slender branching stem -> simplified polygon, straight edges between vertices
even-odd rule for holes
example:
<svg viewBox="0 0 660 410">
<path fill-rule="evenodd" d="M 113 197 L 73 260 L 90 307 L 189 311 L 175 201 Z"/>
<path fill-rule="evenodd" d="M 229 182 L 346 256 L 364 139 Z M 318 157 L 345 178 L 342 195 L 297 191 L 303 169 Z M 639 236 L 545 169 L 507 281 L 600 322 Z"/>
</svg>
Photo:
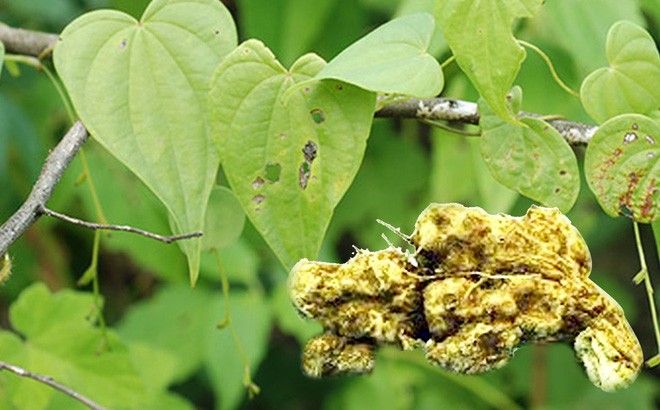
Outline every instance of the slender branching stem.
<svg viewBox="0 0 660 410">
<path fill-rule="evenodd" d="M 644 282 L 650 308 L 655 335 L 657 348 L 656 354 L 646 362 L 647 366 L 652 367 L 657 366 L 660 362 L 660 327 L 658 320 L 657 312 L 655 303 L 654 292 L 646 263 L 639 227 L 637 222 L 633 222 L 634 233 L 640 261 L 640 270 L 633 279 L 636 284 L 640 284 L 642 281 Z"/>
<path fill-rule="evenodd" d="M 221 261 L 220 253 L 218 249 L 213 249 L 213 253 L 216 259 L 217 265 L 220 272 L 224 303 L 224 308 L 225 318 L 216 326 L 220 329 L 229 328 L 235 346 L 243 363 L 244 369 L 243 382 L 248 392 L 249 399 L 260 393 L 260 388 L 252 381 L 248 358 L 235 328 L 231 320 L 230 304 L 229 299 L 229 283 Z"/>
<path fill-rule="evenodd" d="M 59 391 L 80 402 L 93 410 L 105 410 L 105 408 L 86 397 L 54 380 L 52 377 L 34 373 L 17 366 L 9 364 L 3 361 L 0 361 L 0 370 L 7 370 L 19 376 L 32 379 L 47 385 Z"/>
<path fill-rule="evenodd" d="M 454 62 L 456 58 L 453 54 L 443 62 L 440 65 L 443 70 L 449 65 L 453 62 Z"/>
<path fill-rule="evenodd" d="M 203 236 L 201 231 L 178 235 L 166 236 L 153 233 L 137 228 L 131 226 L 102 224 L 85 221 L 57 212 L 49 209 L 42 205 L 39 210 L 40 213 L 72 224 L 95 230 L 107 230 L 128 232 L 140 235 L 166 243 L 171 243 L 180 240 L 188 239 Z"/>
<path fill-rule="evenodd" d="M 579 99 L 580 97 L 579 93 L 573 90 L 567 85 L 563 82 L 556 71 L 552 62 L 550 58 L 539 48 L 533 44 L 522 40 L 518 40 L 518 43 L 532 50 L 538 54 L 544 61 L 548 67 L 555 82 L 564 90 L 571 95 Z"/>
</svg>

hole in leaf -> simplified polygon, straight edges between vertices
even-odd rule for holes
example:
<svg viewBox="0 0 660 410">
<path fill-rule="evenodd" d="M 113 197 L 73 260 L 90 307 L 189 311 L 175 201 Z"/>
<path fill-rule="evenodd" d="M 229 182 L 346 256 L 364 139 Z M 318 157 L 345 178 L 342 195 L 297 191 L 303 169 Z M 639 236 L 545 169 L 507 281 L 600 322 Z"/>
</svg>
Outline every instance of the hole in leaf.
<svg viewBox="0 0 660 410">
<path fill-rule="evenodd" d="M 302 148 L 302 152 L 304 156 L 304 161 L 301 165 L 299 169 L 299 185 L 303 190 L 307 188 L 311 175 L 312 163 L 317 156 L 318 150 L 317 146 L 312 140 L 308 140 L 304 147 Z M 313 177 L 313 182 L 317 178 Z"/>
<path fill-rule="evenodd" d="M 336 84 L 335 88 L 339 91 L 343 90 L 343 85 L 341 84 Z"/>
<path fill-rule="evenodd" d="M 310 113 L 314 122 L 317 124 L 322 124 L 325 120 L 325 116 L 324 112 L 320 109 L 316 108 L 318 109 L 313 109 Z"/>
<path fill-rule="evenodd" d="M 565 170 L 560 170 L 559 173 L 560 176 L 565 176 L 567 173 L 567 171 Z"/>
<path fill-rule="evenodd" d="M 637 139 L 637 134 L 633 132 L 628 132 L 624 135 L 624 139 L 623 143 L 626 144 L 628 144 L 636 141 Z"/>
<path fill-rule="evenodd" d="M 645 137 L 644 137 L 647 142 L 652 145 L 655 144 L 655 140 L 649 135 L 645 135 Z"/>
<path fill-rule="evenodd" d="M 633 123 L 631 127 L 633 130 L 637 130 L 638 128 L 638 124 L 634 123 Z"/>
<path fill-rule="evenodd" d="M 312 163 L 311 162 L 316 158 L 318 149 L 316 144 L 313 141 L 309 140 L 305 145 L 302 150 L 306 162 Z"/>
<path fill-rule="evenodd" d="M 308 184 L 311 173 L 311 164 L 308 162 L 303 162 L 300 167 L 299 172 L 299 185 L 303 190 L 306 189 Z"/>
<path fill-rule="evenodd" d="M 259 195 L 255 195 L 252 199 L 252 202 L 258 205 L 264 202 L 266 198 L 265 195 L 261 194 L 257 194 Z"/>
<path fill-rule="evenodd" d="M 214 33 L 216 36 L 220 35 L 220 30 L 215 30 Z"/>
<path fill-rule="evenodd" d="M 267 182 L 271 183 L 275 183 L 279 181 L 280 180 L 281 170 L 281 165 L 278 163 L 272 164 L 274 163 L 270 163 L 265 166 L 265 178 Z"/>
<path fill-rule="evenodd" d="M 122 50 L 126 49 L 126 48 L 128 44 L 128 39 L 123 39 L 118 47 Z"/>
</svg>

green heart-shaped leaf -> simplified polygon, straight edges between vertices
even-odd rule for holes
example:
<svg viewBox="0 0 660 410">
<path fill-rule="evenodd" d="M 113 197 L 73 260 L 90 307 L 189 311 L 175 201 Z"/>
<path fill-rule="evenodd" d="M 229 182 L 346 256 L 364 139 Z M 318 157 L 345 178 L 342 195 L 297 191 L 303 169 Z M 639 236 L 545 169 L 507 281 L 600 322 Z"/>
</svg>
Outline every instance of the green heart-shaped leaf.
<svg viewBox="0 0 660 410">
<path fill-rule="evenodd" d="M 429 13 L 417 13 L 395 19 L 381 26 L 344 50 L 332 60 L 316 75 L 314 79 L 335 79 L 356 85 L 367 90 L 383 93 L 402 94 L 423 98 L 436 96 L 442 89 L 444 83 L 443 74 L 439 64 L 427 51 L 435 28 L 434 18 Z"/>
<path fill-rule="evenodd" d="M 172 229 L 176 234 L 202 230 L 207 202 L 217 170 L 218 160 L 213 144 L 206 131 L 206 91 L 213 72 L 221 60 L 236 46 L 236 33 L 232 17 L 220 1 L 212 0 L 155 0 L 148 7 L 140 21 L 120 12 L 103 10 L 86 14 L 69 24 L 63 32 L 54 52 L 55 66 L 67 88 L 79 116 L 92 135 L 146 184 L 166 206 L 171 217 Z M 191 281 L 194 285 L 198 275 L 201 240 L 195 239 L 179 242 L 188 259 Z"/>
<path fill-rule="evenodd" d="M 606 68 L 600 68 L 592 73 L 584 80 L 580 92 L 583 105 L 590 116 L 600 123 L 620 114 L 629 113 L 647 114 L 660 107 L 660 57 L 655 43 L 650 35 L 642 28 L 628 21 L 622 21 L 613 25 L 608 33 L 606 45 L 606 53 L 610 66 Z"/>
<path fill-rule="evenodd" d="M 516 121 L 506 104 L 505 98 L 515 79 L 526 54 L 523 48 L 518 45 L 512 33 L 512 23 L 516 17 L 532 17 L 543 0 L 447 0 L 436 2 L 436 13 L 447 41 L 454 54 L 459 65 L 491 108 L 494 113 L 512 124 Z"/>
<path fill-rule="evenodd" d="M 555 206 L 565 213 L 572 208 L 579 192 L 579 172 L 576 158 L 570 146 L 557 131 L 544 121 L 538 118 L 524 117 L 519 121 L 524 125 L 509 124 L 496 115 L 484 100 L 479 99 L 479 110 L 481 117 L 480 124 L 482 128 L 481 145 L 482 156 L 489 170 L 496 180 L 508 188 L 514 189 L 522 194 L 547 206 Z M 511 104 L 519 106 L 520 100 Z"/>
<path fill-rule="evenodd" d="M 211 84 L 210 99 L 211 125 L 220 153 L 222 165 L 229 182 L 250 219 L 288 270 L 300 259 L 316 257 L 334 209 L 354 178 L 363 156 L 375 106 L 375 94 L 351 85 L 332 80 L 316 82 L 291 93 L 285 102 L 282 97 L 288 89 L 316 75 L 325 64 L 321 58 L 312 54 L 304 55 L 287 71 L 260 41 L 248 40 L 231 53 L 218 68 Z"/>
<path fill-rule="evenodd" d="M 660 183 L 660 121 L 638 114 L 625 114 L 610 119 L 599 128 L 588 145 L 585 156 L 585 171 L 588 184 L 606 213 L 612 216 L 619 216 L 622 212 L 630 213 L 635 221 L 647 223 L 653 221 L 658 214 L 658 187 Z"/>
</svg>

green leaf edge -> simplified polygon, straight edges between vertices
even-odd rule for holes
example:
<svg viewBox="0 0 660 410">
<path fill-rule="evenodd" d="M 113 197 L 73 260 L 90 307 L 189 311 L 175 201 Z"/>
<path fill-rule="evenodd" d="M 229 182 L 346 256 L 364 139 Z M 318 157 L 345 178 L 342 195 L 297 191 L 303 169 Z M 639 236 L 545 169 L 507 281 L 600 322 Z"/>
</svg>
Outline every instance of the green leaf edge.
<svg viewBox="0 0 660 410">
<path fill-rule="evenodd" d="M 616 57 L 621 50 L 617 50 L 617 55 L 614 55 L 614 47 L 617 40 L 616 36 L 620 31 L 626 27 L 632 31 L 636 31 L 638 35 L 636 39 L 644 39 L 655 51 L 656 62 L 660 67 L 660 57 L 652 37 L 648 31 L 634 23 L 627 20 L 622 20 L 613 24 L 608 31 L 606 42 L 606 53 L 608 66 L 599 68 L 590 73 L 582 82 L 580 90 L 580 98 L 585 109 L 590 116 L 600 124 L 604 123 L 610 118 L 627 112 L 620 112 L 610 117 L 601 117 L 600 113 L 596 112 L 590 101 L 585 100 L 585 95 L 589 91 L 593 81 L 598 78 L 607 73 L 619 74 L 630 80 L 635 81 L 614 67 Z M 644 79 L 640 79 L 642 83 L 640 88 L 646 90 L 643 84 Z M 651 112 L 636 112 L 639 114 L 648 114 Z M 623 43 L 623 48 L 627 45 Z M 641 83 L 634 81 L 638 85 Z M 660 103 L 660 98 L 657 99 Z"/>
</svg>

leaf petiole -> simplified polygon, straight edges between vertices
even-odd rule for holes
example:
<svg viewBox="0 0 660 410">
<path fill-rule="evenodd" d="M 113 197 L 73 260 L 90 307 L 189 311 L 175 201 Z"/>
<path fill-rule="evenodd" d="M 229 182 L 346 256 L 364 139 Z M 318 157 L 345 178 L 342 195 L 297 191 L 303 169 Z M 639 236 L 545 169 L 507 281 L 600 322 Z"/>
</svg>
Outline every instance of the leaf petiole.
<svg viewBox="0 0 660 410">
<path fill-rule="evenodd" d="M 67 112 L 67 115 L 72 125 L 77 120 L 70 102 L 60 83 L 50 69 L 37 58 L 31 56 L 23 55 L 6 54 L 3 59 L 8 62 L 18 63 L 30 66 L 39 71 L 43 71 L 53 85 L 61 100 Z"/>
</svg>

